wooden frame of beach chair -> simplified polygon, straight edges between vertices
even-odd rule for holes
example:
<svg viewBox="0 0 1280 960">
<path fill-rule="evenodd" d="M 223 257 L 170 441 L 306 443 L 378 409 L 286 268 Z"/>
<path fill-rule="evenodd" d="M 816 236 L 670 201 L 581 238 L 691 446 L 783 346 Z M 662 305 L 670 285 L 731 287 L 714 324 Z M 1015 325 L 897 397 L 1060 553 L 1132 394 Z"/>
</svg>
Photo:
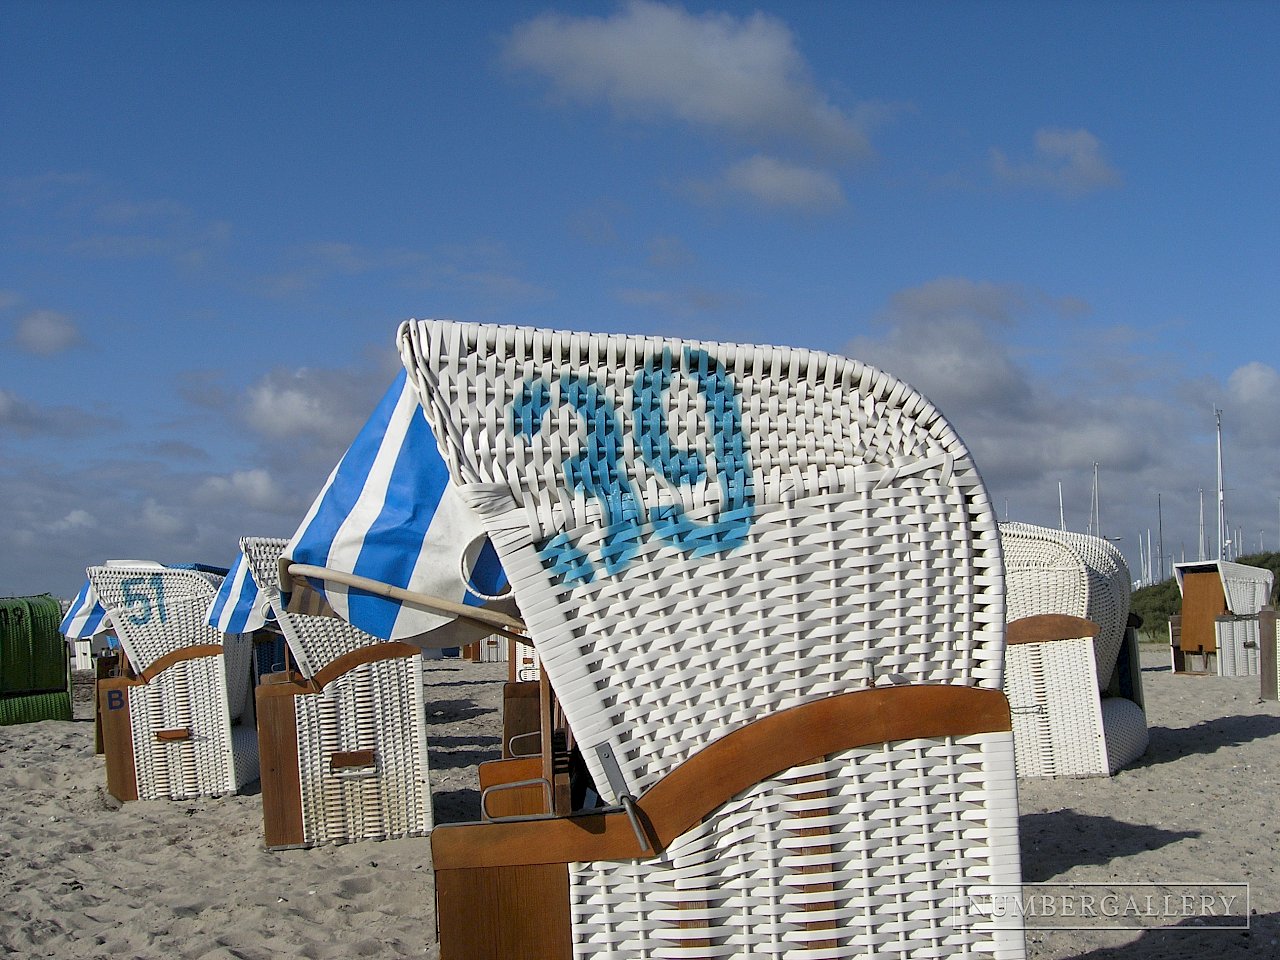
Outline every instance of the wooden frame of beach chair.
<svg viewBox="0 0 1280 960">
<path fill-rule="evenodd" d="M 480 516 L 513 587 L 541 663 L 605 809 L 552 817 L 438 826 L 432 836 L 442 958 L 645 958 L 661 956 L 1024 956 L 1023 936 L 974 906 L 984 892 L 1020 881 L 1011 719 L 1001 690 L 1005 619 L 998 533 L 988 497 L 963 445 L 934 408 L 904 384 L 856 361 L 806 351 L 428 322 L 401 327 L 401 351 L 457 488 Z"/>
<path fill-rule="evenodd" d="M 285 539 L 243 538 L 240 545 L 256 584 L 270 602 L 298 670 L 267 676 L 257 689 L 265 844 L 274 849 L 338 842 L 426 835 L 432 829 L 432 820 L 421 649 L 406 643 L 385 643 L 339 619 L 286 609 L 279 600 L 278 565 Z"/>
<path fill-rule="evenodd" d="M 205 622 L 205 613 L 222 579 L 216 574 L 138 562 L 115 562 L 86 571 L 119 637 L 125 665 L 121 676 L 98 679 L 97 686 L 108 791 L 119 799 L 182 799 L 233 794 L 258 778 L 258 747 L 250 689 L 252 682 L 252 641 L 248 636 L 223 634 Z"/>
<path fill-rule="evenodd" d="M 1117 548 L 1100 538 L 1023 523 L 1000 523 L 1010 620 L 1005 685 L 1013 716 L 1018 775 L 1022 777 L 1109 776 L 1131 763 L 1145 752 L 1149 741 L 1143 703 L 1135 630 L 1129 614 L 1130 585 L 1127 566 Z"/>
</svg>

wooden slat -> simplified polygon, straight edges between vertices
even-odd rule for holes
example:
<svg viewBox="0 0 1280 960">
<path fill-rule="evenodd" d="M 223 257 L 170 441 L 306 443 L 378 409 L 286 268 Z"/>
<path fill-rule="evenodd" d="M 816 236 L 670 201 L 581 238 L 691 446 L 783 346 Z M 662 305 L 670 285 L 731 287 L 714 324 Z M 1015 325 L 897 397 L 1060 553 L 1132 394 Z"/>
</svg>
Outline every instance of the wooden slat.
<svg viewBox="0 0 1280 960">
<path fill-rule="evenodd" d="M 539 682 L 535 681 L 505 683 L 503 689 L 503 714 L 502 753 L 504 760 L 513 757 L 510 747 L 513 737 L 523 737 L 517 745 L 523 755 L 531 755 L 540 748 L 541 739 L 531 736 L 540 732 Z"/>
<path fill-rule="evenodd" d="M 1001 691 L 948 685 L 906 685 L 855 691 L 778 712 L 739 729 L 704 748 L 666 776 L 636 802 L 655 854 L 734 796 L 760 781 L 793 767 L 858 746 L 919 738 L 968 735 L 1012 729 L 1008 703 Z M 431 836 L 433 862 L 438 870 L 467 867 L 637 859 L 643 855 L 626 814 L 610 813 L 517 822 L 438 825 Z"/>
<path fill-rule="evenodd" d="M 1227 613 L 1225 594 L 1220 574 L 1216 570 L 1209 572 L 1185 572 L 1183 579 L 1183 596 L 1181 618 L 1181 648 L 1184 652 L 1197 653 L 1216 653 L 1216 618 Z"/>
<path fill-rule="evenodd" d="M 209 656 L 223 656 L 223 647 L 219 644 L 199 644 L 177 649 L 161 656 L 154 661 L 140 674 L 138 679 L 145 683 L 152 680 L 162 672 L 177 663 Z"/>
<path fill-rule="evenodd" d="M 1095 639 L 1101 630 L 1099 624 L 1083 618 L 1057 614 L 1045 614 L 1026 617 L 1009 623 L 1006 629 L 1006 641 L 1007 645 L 1086 638 Z"/>
<path fill-rule="evenodd" d="M 376 750 L 368 749 L 361 750 L 331 753 L 329 760 L 331 772 L 343 769 L 364 768 L 376 766 Z"/>
<path fill-rule="evenodd" d="M 179 742 L 191 740 L 191 729 L 185 728 L 178 728 L 159 730 L 155 732 L 155 737 L 158 741 L 165 742 Z"/>
<path fill-rule="evenodd" d="M 386 642 L 359 648 L 337 658 L 315 673 L 312 679 L 317 690 L 325 687 L 334 680 L 359 666 L 375 662 L 403 657 L 420 656 L 422 650 L 404 642 Z"/>
<path fill-rule="evenodd" d="M 563 864 L 537 864 L 476 870 L 438 870 L 435 875 L 441 960 L 572 960 L 568 867 Z"/>
<path fill-rule="evenodd" d="M 304 843 L 295 696 L 306 691 L 300 684 L 279 683 L 272 685 L 259 685 L 256 689 L 256 701 L 260 764 L 260 775 L 265 844 L 269 847 L 292 846 Z"/>
<path fill-rule="evenodd" d="M 130 689 L 140 684 L 138 680 L 127 678 L 103 678 L 97 684 L 106 769 L 107 791 L 121 801 L 137 800 L 138 794 L 129 705 Z"/>
</svg>

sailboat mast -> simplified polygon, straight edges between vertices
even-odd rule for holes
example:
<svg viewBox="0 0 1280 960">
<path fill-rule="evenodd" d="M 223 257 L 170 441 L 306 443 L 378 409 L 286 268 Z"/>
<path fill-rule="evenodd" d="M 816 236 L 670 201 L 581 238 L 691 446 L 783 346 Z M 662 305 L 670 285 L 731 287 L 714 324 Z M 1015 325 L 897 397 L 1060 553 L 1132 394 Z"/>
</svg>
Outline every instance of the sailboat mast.
<svg viewBox="0 0 1280 960">
<path fill-rule="evenodd" d="M 1217 552 L 1217 560 L 1224 560 L 1224 551 L 1228 534 L 1225 517 L 1225 495 L 1223 479 L 1223 462 L 1221 424 L 1221 411 L 1214 406 L 1214 411 L 1216 426 L 1217 476 L 1218 543 Z"/>
</svg>

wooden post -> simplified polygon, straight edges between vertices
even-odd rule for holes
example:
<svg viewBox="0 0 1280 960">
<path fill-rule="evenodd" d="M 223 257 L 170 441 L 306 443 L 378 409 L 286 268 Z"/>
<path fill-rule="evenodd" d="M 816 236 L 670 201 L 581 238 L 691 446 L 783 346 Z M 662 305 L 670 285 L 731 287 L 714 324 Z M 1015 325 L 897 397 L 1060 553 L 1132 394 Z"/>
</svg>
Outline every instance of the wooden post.
<svg viewBox="0 0 1280 960">
<path fill-rule="evenodd" d="M 1277 690 L 1278 683 L 1277 670 L 1277 611 L 1272 605 L 1264 605 L 1258 613 L 1260 657 L 1260 696 L 1262 700 L 1279 700 Z"/>
<path fill-rule="evenodd" d="M 1181 645 L 1181 615 L 1170 616 L 1169 627 L 1171 650 L 1172 670 L 1176 673 L 1185 672 L 1185 666 Z"/>
</svg>

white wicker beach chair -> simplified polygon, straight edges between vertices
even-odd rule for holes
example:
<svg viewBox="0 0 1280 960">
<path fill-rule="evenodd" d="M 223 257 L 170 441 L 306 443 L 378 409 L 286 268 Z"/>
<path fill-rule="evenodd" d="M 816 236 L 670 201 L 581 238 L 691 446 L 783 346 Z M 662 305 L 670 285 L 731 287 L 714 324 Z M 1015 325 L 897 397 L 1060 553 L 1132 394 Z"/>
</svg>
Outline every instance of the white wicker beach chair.
<svg viewBox="0 0 1280 960">
<path fill-rule="evenodd" d="M 338 619 L 291 611 L 280 604 L 278 562 L 286 543 L 284 539 L 243 538 L 240 545 L 256 584 L 269 603 L 300 672 L 271 675 L 258 687 L 257 702 L 261 743 L 264 826 L 267 847 L 276 848 L 429 834 L 432 822 L 421 650 L 408 644 L 383 642 Z"/>
<path fill-rule="evenodd" d="M 1132 763 L 1146 751 L 1149 741 L 1143 703 L 1136 640 L 1129 618 L 1130 580 L 1125 559 L 1113 545 L 1103 539 L 1029 524 L 1000 523 L 1005 560 L 1010 628 L 1005 685 L 1013 716 L 1018 775 L 1022 777 L 1107 776 Z"/>
<path fill-rule="evenodd" d="M 591 777 L 609 808 L 573 816 L 438 826 L 432 836 L 442 958 L 853 957 L 1024 956 L 1022 931 L 1003 929 L 972 898 L 1020 880 L 1012 735 L 1002 684 L 1004 607 L 998 532 L 985 490 L 965 448 L 936 410 L 908 386 L 856 361 L 799 350 L 604 336 L 427 321 L 402 326 L 400 348 L 456 484 L 485 524 Z M 487 904 L 487 922 L 475 922 L 475 903 Z"/>
<path fill-rule="evenodd" d="M 119 799 L 181 799 L 232 794 L 258 778 L 258 750 L 252 698 L 252 640 L 246 635 L 224 634 L 205 623 L 205 615 L 222 577 L 199 569 L 183 569 L 142 562 L 115 562 L 88 568 L 87 574 L 114 628 L 132 674 L 98 682 L 109 791 Z"/>
</svg>

